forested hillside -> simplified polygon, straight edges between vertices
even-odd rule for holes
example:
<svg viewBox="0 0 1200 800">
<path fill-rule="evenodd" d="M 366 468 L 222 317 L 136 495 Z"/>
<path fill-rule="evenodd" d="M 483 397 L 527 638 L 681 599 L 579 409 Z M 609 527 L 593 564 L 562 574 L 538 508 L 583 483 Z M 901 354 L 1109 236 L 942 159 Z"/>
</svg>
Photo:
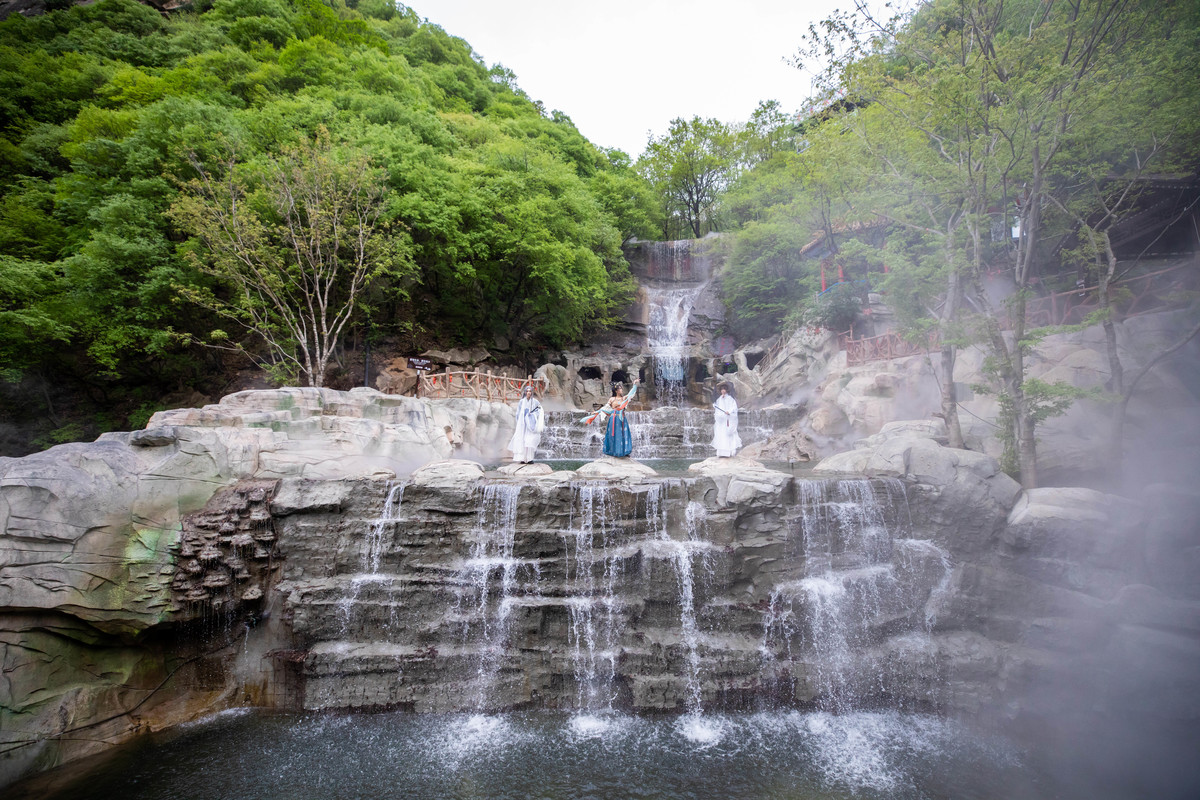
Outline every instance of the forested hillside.
<svg viewBox="0 0 1200 800">
<path fill-rule="evenodd" d="M 989 391 L 1003 403 L 1012 460 L 1031 460 L 1036 423 L 1073 402 L 1072 389 L 1025 381 L 1025 359 L 1045 330 L 1025 327 L 1027 301 L 1080 284 L 1103 304 L 1087 322 L 1104 325 L 1111 347 L 1113 397 L 1126 393 L 1115 343 L 1121 280 L 1196 251 L 1200 153 L 1200 6 L 1191 0 L 931 0 L 891 19 L 869 18 L 865 6 L 796 32 L 797 62 L 826 65 L 798 115 L 776 100 L 758 102 L 745 122 L 680 117 L 636 158 L 589 144 L 566 116 L 527 97 L 504 66 L 486 66 L 467 44 L 389 0 L 202 0 L 167 13 L 132 0 L 51 1 L 54 11 L 0 21 L 0 413 L 0 455 L 140 426 L 157 407 L 219 395 L 255 380 L 348 387 L 360 383 L 364 349 L 394 354 L 482 343 L 500 360 L 533 368 L 548 352 L 587 341 L 610 325 L 634 288 L 620 245 L 632 237 L 674 239 L 723 232 L 726 333 L 743 343 L 804 323 L 844 330 L 857 318 L 868 290 L 883 294 L 905 336 L 938 343 L 947 375 L 961 345 L 989 347 Z M 943 405 L 954 436 L 955 386 L 947 381 Z"/>
<path fill-rule="evenodd" d="M 770 334 L 785 325 L 814 324 L 845 332 L 870 292 L 883 298 L 906 337 L 939 350 L 941 375 L 953 375 L 957 350 L 971 344 L 985 351 L 987 378 L 971 390 L 995 396 L 1002 412 L 995 422 L 1006 451 L 1003 465 L 1029 486 L 1036 485 L 1036 432 L 1039 422 L 1059 414 L 1086 392 L 1072 383 L 1031 380 L 1027 369 L 1037 344 L 1052 328 L 1030 309 L 1057 291 L 1092 313 L 1048 322 L 1104 326 L 1109 366 L 1093 396 L 1114 402 L 1117 421 L 1137 382 L 1125 376 L 1115 325 L 1132 306 L 1131 279 L 1157 273 L 1155 308 L 1184 307 L 1200 322 L 1197 207 L 1200 202 L 1200 7 L 1196 3 L 1125 0 L 933 0 L 895 18 L 870 18 L 864 6 L 850 14 L 837 14 L 798 37 L 798 56 L 827 65 L 817 79 L 819 91 L 785 145 L 751 168 L 735 171 L 707 216 L 732 232 L 724 287 L 731 333 L 742 339 Z M 955 382 L 943 380 L 942 409 L 953 445 L 960 445 Z"/>
<path fill-rule="evenodd" d="M 607 324 L 632 287 L 620 244 L 631 235 L 655 232 L 653 201 L 626 154 L 594 148 L 561 112 L 547 110 L 522 93 L 508 69 L 486 67 L 465 42 L 384 0 L 324 3 L 319 0 L 206 0 L 167 14 L 132 0 L 103 0 L 28 17 L 13 13 L 0 23 L 0 366 L 8 438 L 4 454 L 139 425 L 170 393 L 225 391 L 230 370 L 256 364 L 291 382 L 306 377 L 296 326 L 272 298 L 300 305 L 324 291 L 330 307 L 320 324 L 341 324 L 344 342 L 407 342 L 408 348 L 482 342 L 518 360 L 546 346 L 563 346 Z M 303 284 L 286 254 L 307 233 L 341 231 L 340 251 L 315 255 L 338 268 L 322 286 Z M 249 283 L 237 264 L 281 267 L 278 278 Z M 348 383 L 335 339 L 325 384 Z M 306 206 L 294 195 L 313 186 L 320 203 Z M 367 213 L 352 220 L 343 213 L 355 202 Z M 209 247 L 224 229 L 231 248 Z M 247 333 L 253 324 L 276 348 Z M 279 192 L 292 193 L 290 214 Z"/>
</svg>

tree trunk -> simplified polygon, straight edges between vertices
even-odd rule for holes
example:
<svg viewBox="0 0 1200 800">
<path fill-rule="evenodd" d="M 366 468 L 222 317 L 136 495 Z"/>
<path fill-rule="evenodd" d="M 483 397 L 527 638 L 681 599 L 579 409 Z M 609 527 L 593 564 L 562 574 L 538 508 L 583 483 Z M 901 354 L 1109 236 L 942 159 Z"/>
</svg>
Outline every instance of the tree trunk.
<svg viewBox="0 0 1200 800">
<path fill-rule="evenodd" d="M 1175 352 L 1183 347 L 1200 333 L 1200 323 L 1197 323 L 1175 343 L 1155 356 L 1135 373 L 1121 394 L 1114 415 L 1111 435 L 1110 452 L 1113 458 L 1114 472 L 1117 478 L 1121 478 L 1123 461 L 1123 432 L 1127 408 L 1139 382 L 1152 368 Z"/>
<path fill-rule="evenodd" d="M 946 343 L 949 336 L 948 325 L 953 323 L 957 317 L 959 303 L 962 292 L 959 273 L 953 262 L 953 238 L 948 230 L 946 240 L 946 251 L 948 275 L 948 285 L 946 302 L 940 323 L 940 335 L 942 340 L 941 361 L 943 376 L 941 387 L 941 412 L 948 431 L 948 445 L 953 448 L 963 449 L 964 443 L 957 408 L 957 394 L 954 382 L 954 369 L 956 358 L 956 346 Z"/>
<path fill-rule="evenodd" d="M 1106 230 L 1102 234 L 1106 257 L 1105 269 L 1100 271 L 1098 286 L 1098 306 L 1104 313 L 1102 325 L 1105 334 L 1106 348 L 1111 373 L 1111 390 L 1118 394 L 1124 394 L 1124 381 L 1123 368 L 1119 356 L 1115 329 L 1114 310 L 1111 305 L 1109 294 L 1109 288 L 1116 271 L 1117 259 L 1111 245 L 1111 238 Z"/>
<path fill-rule="evenodd" d="M 1024 336 L 1026 329 L 1027 292 L 1035 255 L 1035 244 L 1040 231 L 1040 213 L 1043 185 L 1043 168 L 1040 147 L 1035 138 L 1032 148 L 1032 179 L 1027 202 L 1024 209 L 1018 251 L 1016 275 L 1016 293 L 1013 299 L 1011 324 L 1013 339 L 1010 381 L 1010 392 L 1013 402 L 1013 411 L 1020 483 L 1024 489 L 1036 488 L 1037 484 L 1035 419 L 1024 392 L 1025 367 L 1024 362 Z"/>
<path fill-rule="evenodd" d="M 941 368 L 945 376 L 941 388 L 941 412 L 946 424 L 948 435 L 948 446 L 952 448 L 963 449 L 964 443 L 957 408 L 957 395 L 953 378 L 953 374 L 956 356 L 956 348 L 952 346 L 943 346 L 941 352 Z"/>
</svg>

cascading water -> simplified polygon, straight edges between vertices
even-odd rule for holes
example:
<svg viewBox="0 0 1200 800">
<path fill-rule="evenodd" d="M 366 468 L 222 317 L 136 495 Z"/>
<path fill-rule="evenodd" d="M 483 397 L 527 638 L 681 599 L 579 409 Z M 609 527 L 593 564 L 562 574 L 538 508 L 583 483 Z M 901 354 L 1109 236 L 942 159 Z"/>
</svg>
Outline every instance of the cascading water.
<svg viewBox="0 0 1200 800">
<path fill-rule="evenodd" d="M 895 479 L 798 480 L 791 555 L 801 564 L 801 577 L 776 585 L 763 618 L 762 652 L 765 671 L 786 682 L 802 672 L 807 685 L 790 689 L 816 698 L 820 707 L 843 712 L 857 705 L 856 687 L 866 685 L 878 690 L 886 681 L 860 675 L 858 652 L 870 643 L 875 630 L 891 620 L 901 619 L 934 605 L 937 588 L 928 586 L 929 563 L 942 572 L 937 586 L 945 587 L 950 571 L 948 556 L 932 543 L 898 537 L 911 526 L 904 484 Z"/>
<path fill-rule="evenodd" d="M 402 708 L 467 714 L 323 715 L 266 718 L 244 734 L 220 730 L 215 742 L 242 736 L 240 750 L 257 753 L 246 784 L 263 799 L 309 793 L 365 799 L 395 790 L 415 798 L 473 794 L 468 782 L 485 781 L 489 797 L 517 798 L 533 795 L 623 797 L 637 784 L 664 798 L 767 797 L 785 793 L 822 800 L 983 796 L 973 786 L 1008 785 L 1019 770 L 991 757 L 1000 777 L 973 784 L 982 751 L 946 722 L 909 713 L 861 711 L 890 682 L 919 682 L 920 676 L 888 672 L 874 652 L 885 636 L 919 650 L 949 581 L 948 554 L 913 532 L 903 483 L 877 479 L 788 480 L 776 501 L 735 506 L 714 502 L 714 485 L 705 478 L 649 478 L 641 481 L 484 479 L 465 487 L 390 484 L 379 517 L 367 520 L 339 563 L 348 574 L 320 576 L 289 588 L 297 635 L 304 644 L 306 709 Z M 338 610 L 350 578 L 362 578 L 348 626 Z M 673 720 L 622 714 L 629 707 L 680 710 Z M 257 779 L 264 762 L 284 790 L 281 795 Z M 758 703 L 759 713 L 730 713 L 721 709 Z M 509 707 L 536 709 L 505 716 L 485 715 Z M 337 754 L 353 751 L 356 760 L 342 766 Z M 289 779 L 296 769 L 307 770 L 304 784 Z M 132 797 L 179 796 L 174 791 Z"/>
<path fill-rule="evenodd" d="M 615 693 L 616 658 L 620 628 L 619 603 L 615 591 L 618 562 L 611 550 L 610 528 L 612 520 L 610 485 L 604 483 L 580 482 L 572 485 L 572 503 L 566 555 L 566 579 L 570 595 L 565 600 L 569 616 L 568 642 L 571 648 L 577 707 L 589 711 L 612 710 Z"/>
<path fill-rule="evenodd" d="M 523 562 L 514 557 L 517 509 L 521 483 L 484 483 L 476 511 L 476 523 L 472 532 L 471 551 L 460 569 L 458 578 L 462 588 L 454 614 L 461 622 L 463 647 L 472 647 L 476 655 L 476 688 L 474 708 L 481 711 L 491 708 L 491 696 L 509 644 L 509 626 L 513 603 L 519 594 L 536 594 L 538 590 L 538 570 L 536 562 Z M 522 571 L 527 574 L 523 583 L 519 580 Z"/>
<path fill-rule="evenodd" d="M 655 366 L 655 390 L 658 401 L 662 404 L 673 407 L 681 407 L 686 403 L 687 333 L 692 309 L 698 296 L 705 289 L 702 285 L 697 287 L 667 289 L 650 287 L 646 288 L 648 312 L 647 344 Z"/>
<path fill-rule="evenodd" d="M 388 534 L 399 520 L 399 514 L 407 481 L 389 481 L 386 488 L 386 498 L 384 508 L 379 517 L 370 524 L 361 558 L 361 571 L 350 578 L 348 589 L 339 603 L 343 638 L 351 635 L 354 610 L 360 606 L 360 596 L 365 586 L 378 585 L 386 592 L 390 589 L 394 581 L 394 574 L 380 574 L 381 561 L 386 549 Z"/>
<path fill-rule="evenodd" d="M 903 483 L 878 479 L 787 480 L 775 510 L 733 517 L 716 505 L 708 479 L 657 477 L 635 482 L 547 477 L 545 481 L 482 478 L 468 493 L 450 496 L 430 487 L 388 487 L 379 519 L 369 522 L 347 571 L 296 586 L 293 625 L 307 643 L 305 707 L 316 709 L 405 705 L 432 710 L 486 711 L 542 705 L 605 714 L 625 707 L 687 710 L 692 716 L 716 702 L 810 704 L 840 713 L 863 705 L 895 683 L 910 695 L 919 680 L 910 674 L 884 674 L 877 653 L 882 638 L 913 637 L 910 652 L 921 653 L 949 582 L 950 560 L 935 544 L 912 536 Z"/>
<path fill-rule="evenodd" d="M 386 535 L 391 526 L 398 521 L 398 514 L 402 506 L 404 492 L 407 485 L 406 481 L 395 482 L 389 481 L 387 485 L 385 505 L 380 517 L 368 529 L 367 546 L 363 554 L 363 571 L 375 574 L 379 572 L 386 542 Z"/>
<path fill-rule="evenodd" d="M 668 512 L 664 497 L 672 488 L 672 482 L 664 481 L 646 493 L 646 516 L 653 539 L 651 555 L 664 555 L 673 568 L 676 587 L 676 601 L 679 611 L 679 629 L 684 652 L 686 669 L 685 676 L 684 707 L 690 715 L 700 714 L 702 697 L 700 678 L 700 636 L 696 611 L 696 583 L 693 570 L 693 559 L 698 552 L 702 552 L 706 544 L 701 538 L 700 518 L 694 503 L 689 503 L 687 510 L 687 540 L 674 540 L 670 534 Z"/>
</svg>

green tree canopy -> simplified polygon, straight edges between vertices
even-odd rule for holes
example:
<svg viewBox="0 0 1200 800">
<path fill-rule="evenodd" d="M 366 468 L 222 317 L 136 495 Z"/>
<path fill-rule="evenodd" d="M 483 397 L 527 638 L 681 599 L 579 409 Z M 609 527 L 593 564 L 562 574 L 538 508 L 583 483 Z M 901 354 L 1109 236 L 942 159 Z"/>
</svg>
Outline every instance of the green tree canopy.
<svg viewBox="0 0 1200 800">
<path fill-rule="evenodd" d="M 383 335 L 424 331 L 430 339 L 511 343 L 511 355 L 575 341 L 583 332 L 606 325 L 631 288 L 620 242 L 651 233 L 653 208 L 648 186 L 622 153 L 595 149 L 562 112 L 547 112 L 520 90 L 512 73 L 484 65 L 467 44 L 399 5 L 335 0 L 217 0 L 166 15 L 133 0 L 104 0 L 36 16 L 12 15 L 0 23 L 0 252 L 6 272 L 0 310 L 13 324 L 0 327 L 0 352 L 20 355 L 7 362 L 6 379 L 59 375 L 91 394 L 132 397 L 148 386 L 198 385 L 214 369 L 216 352 L 198 349 L 218 329 L 229 335 L 227 345 L 262 356 L 264 324 L 230 328 L 220 319 L 224 312 L 248 313 L 232 273 L 186 257 L 201 232 L 196 215 L 169 215 L 190 178 L 189 156 L 206 165 L 221 164 L 220 142 L 238 142 L 235 183 L 248 199 L 264 196 L 266 168 L 324 129 L 335 143 L 379 167 L 384 200 L 377 225 L 390 253 L 410 253 L 413 270 L 382 273 L 341 324 Z M 279 222 L 265 201 L 253 208 L 266 228 Z M 273 339 L 299 345 L 298 333 Z"/>
<path fill-rule="evenodd" d="M 655 189 L 661 199 L 663 216 L 665 221 L 664 238 L 671 238 L 673 230 L 685 230 L 697 238 L 717 227 L 718 203 L 723 192 L 734 178 L 737 166 L 736 137 L 727 125 L 717 120 L 694 117 L 690 120 L 679 118 L 672 120 L 667 133 L 651 139 L 638 162 L 638 168 Z"/>
</svg>

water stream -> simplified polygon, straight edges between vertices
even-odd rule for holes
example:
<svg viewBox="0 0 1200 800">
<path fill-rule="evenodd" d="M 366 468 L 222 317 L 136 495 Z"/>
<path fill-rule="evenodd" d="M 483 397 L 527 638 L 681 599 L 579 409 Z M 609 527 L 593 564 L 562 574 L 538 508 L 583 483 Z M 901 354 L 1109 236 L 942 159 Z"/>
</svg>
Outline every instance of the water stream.
<svg viewBox="0 0 1200 800">
<path fill-rule="evenodd" d="M 569 616 L 568 642 L 571 648 L 574 681 L 576 686 L 576 707 L 584 712 L 611 711 L 615 698 L 616 659 L 622 624 L 616 586 L 620 560 L 611 549 L 614 518 L 611 502 L 611 485 L 603 482 L 578 482 L 572 485 L 572 505 L 567 547 L 565 551 L 568 596 L 565 600 Z"/>
<path fill-rule="evenodd" d="M 673 407 L 683 407 L 687 398 L 687 343 L 688 323 L 694 303 L 704 289 L 703 285 L 684 288 L 665 288 L 647 287 L 648 324 L 647 329 L 647 346 L 654 361 L 656 399 L 662 404 Z"/>
<path fill-rule="evenodd" d="M 870 700 L 865 691 L 886 691 L 889 675 L 868 674 L 859 653 L 873 641 L 877 631 L 886 624 L 921 614 L 927 631 L 939 587 L 944 591 L 950 571 L 948 555 L 931 543 L 901 538 L 912 528 L 904 485 L 896 479 L 796 480 L 797 499 L 791 521 L 791 556 L 802 566 L 796 578 L 778 583 L 770 595 L 760 646 L 765 674 L 778 682 L 792 682 L 789 692 L 814 697 L 820 708 L 845 713 Z M 929 587 L 930 564 L 939 574 L 937 586 Z M 805 677 L 805 686 L 794 685 L 798 675 Z"/>
<path fill-rule="evenodd" d="M 461 620 L 463 648 L 472 648 L 477 655 L 474 708 L 482 712 L 491 708 L 491 698 L 508 648 L 512 605 L 519 595 L 536 595 L 539 589 L 537 562 L 524 562 L 514 557 L 518 500 L 522 486 L 518 483 L 491 482 L 483 484 L 477 508 L 475 525 L 472 531 L 469 557 L 461 564 L 456 580 L 461 587 L 454 615 Z M 527 578 L 524 583 L 518 582 L 522 573 Z"/>
</svg>

